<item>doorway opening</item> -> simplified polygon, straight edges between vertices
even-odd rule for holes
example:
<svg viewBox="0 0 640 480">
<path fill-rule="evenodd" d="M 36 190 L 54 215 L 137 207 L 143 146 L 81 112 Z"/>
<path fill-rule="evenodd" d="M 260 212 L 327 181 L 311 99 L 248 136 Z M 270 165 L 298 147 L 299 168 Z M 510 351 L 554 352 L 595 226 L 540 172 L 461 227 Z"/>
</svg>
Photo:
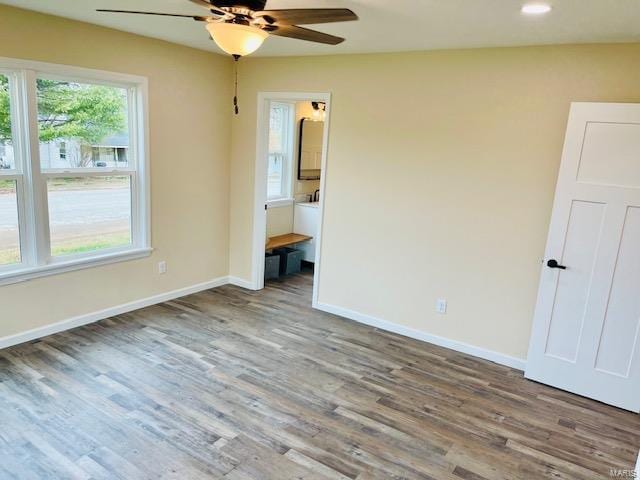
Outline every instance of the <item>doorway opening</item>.
<svg viewBox="0 0 640 480">
<path fill-rule="evenodd" d="M 255 199 L 254 212 L 252 277 L 253 289 L 260 290 L 267 285 L 299 286 L 304 289 L 312 281 L 312 305 L 317 305 L 321 262 L 321 247 L 328 140 L 330 109 L 330 93 L 308 93 L 276 92 L 258 94 L 257 148 L 255 170 Z"/>
</svg>

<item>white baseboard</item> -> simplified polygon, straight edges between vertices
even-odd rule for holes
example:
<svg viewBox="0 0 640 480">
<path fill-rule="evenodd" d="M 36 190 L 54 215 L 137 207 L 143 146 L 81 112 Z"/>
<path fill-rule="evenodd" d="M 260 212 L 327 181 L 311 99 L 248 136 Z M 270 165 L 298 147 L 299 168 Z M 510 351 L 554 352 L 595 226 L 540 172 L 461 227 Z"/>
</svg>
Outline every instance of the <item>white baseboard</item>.
<svg viewBox="0 0 640 480">
<path fill-rule="evenodd" d="M 124 304 L 83 315 L 9 336 L 0 337 L 0 349 L 8 347 L 40 338 L 135 310 L 175 299 L 180 297 L 228 284 L 236 285 L 242 288 L 253 290 L 254 286 L 251 282 L 235 277 L 221 277 L 210 281 L 156 295 Z M 500 364 L 521 370 L 525 369 L 525 360 L 431 334 L 336 306 L 320 303 L 316 303 L 314 308 L 378 328 L 478 357 Z"/>
<path fill-rule="evenodd" d="M 377 328 L 429 343 L 474 356 L 516 369 L 520 370 L 524 370 L 526 365 L 526 361 L 521 359 L 461 342 L 434 335 L 415 329 L 404 326 L 344 308 L 324 303 L 315 303 L 314 308 L 343 317 Z"/>
<path fill-rule="evenodd" d="M 91 323 L 118 315 L 175 299 L 184 296 L 224 285 L 229 283 L 229 277 L 221 277 L 216 279 L 187 287 L 171 291 L 134 301 L 87 314 L 82 315 L 6 337 L 0 337 L 0 349 L 6 348 L 11 346 L 30 341 L 67 330 Z"/>
<path fill-rule="evenodd" d="M 636 478 L 639 479 L 640 479 L 640 450 L 638 456 L 638 457 L 635 469 Z"/>
<path fill-rule="evenodd" d="M 238 277 L 235 277 L 231 276 L 229 277 L 228 278 L 228 283 L 242 288 L 256 291 L 255 285 L 250 281 L 245 280 Z"/>
</svg>

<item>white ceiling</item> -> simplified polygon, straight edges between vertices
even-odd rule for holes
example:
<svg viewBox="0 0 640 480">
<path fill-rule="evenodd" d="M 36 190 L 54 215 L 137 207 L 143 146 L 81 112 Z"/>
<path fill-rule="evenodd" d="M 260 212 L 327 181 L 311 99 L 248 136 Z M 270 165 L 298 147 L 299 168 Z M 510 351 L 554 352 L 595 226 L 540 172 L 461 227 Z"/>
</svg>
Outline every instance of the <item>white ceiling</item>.
<svg viewBox="0 0 640 480">
<path fill-rule="evenodd" d="M 549 14 L 535 18 L 523 16 L 520 11 L 524 0 L 268 0 L 268 8 L 345 7 L 350 8 L 359 15 L 361 21 L 317 26 L 318 30 L 345 37 L 348 41 L 334 47 L 290 39 L 271 37 L 255 55 L 266 56 L 380 52 L 497 46 L 512 46 L 566 43 L 619 42 L 640 41 L 640 0 L 550 0 L 554 10 Z M 71 18 L 220 53 L 208 36 L 202 24 L 188 19 L 97 13 L 96 8 L 143 10 L 173 13 L 202 14 L 204 10 L 186 0 L 1 0 L 1 3 Z"/>
</svg>

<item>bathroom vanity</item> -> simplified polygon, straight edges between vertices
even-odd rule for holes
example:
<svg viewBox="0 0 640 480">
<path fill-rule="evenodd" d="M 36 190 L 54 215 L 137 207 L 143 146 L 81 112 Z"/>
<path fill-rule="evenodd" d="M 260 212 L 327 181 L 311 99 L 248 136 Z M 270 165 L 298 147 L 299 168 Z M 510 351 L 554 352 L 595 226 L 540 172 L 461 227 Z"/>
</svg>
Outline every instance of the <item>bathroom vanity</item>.
<svg viewBox="0 0 640 480">
<path fill-rule="evenodd" d="M 304 202 L 295 204 L 294 215 L 294 232 L 312 237 L 312 239 L 306 242 L 298 244 L 296 248 L 304 252 L 303 260 L 309 262 L 315 263 L 316 242 L 319 225 L 319 202 Z"/>
</svg>

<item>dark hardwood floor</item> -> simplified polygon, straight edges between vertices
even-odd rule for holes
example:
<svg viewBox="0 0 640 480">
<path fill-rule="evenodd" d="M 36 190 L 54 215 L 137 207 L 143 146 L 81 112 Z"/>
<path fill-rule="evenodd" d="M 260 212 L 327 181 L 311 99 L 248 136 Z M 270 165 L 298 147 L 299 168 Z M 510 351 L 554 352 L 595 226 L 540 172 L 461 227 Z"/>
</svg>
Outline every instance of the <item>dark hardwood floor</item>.
<svg viewBox="0 0 640 480">
<path fill-rule="evenodd" d="M 424 479 L 509 480 L 545 478 L 590 480 L 610 477 L 610 469 L 632 469 L 640 443 L 640 416 L 524 380 L 519 371 L 354 323 L 310 308 L 311 276 L 303 273 L 268 285 L 263 292 L 249 292 L 230 285 L 120 316 L 0 352 L 0 479 L 118 478 L 128 480 L 154 478 L 187 480 L 208 478 L 245 479 Z"/>
</svg>

